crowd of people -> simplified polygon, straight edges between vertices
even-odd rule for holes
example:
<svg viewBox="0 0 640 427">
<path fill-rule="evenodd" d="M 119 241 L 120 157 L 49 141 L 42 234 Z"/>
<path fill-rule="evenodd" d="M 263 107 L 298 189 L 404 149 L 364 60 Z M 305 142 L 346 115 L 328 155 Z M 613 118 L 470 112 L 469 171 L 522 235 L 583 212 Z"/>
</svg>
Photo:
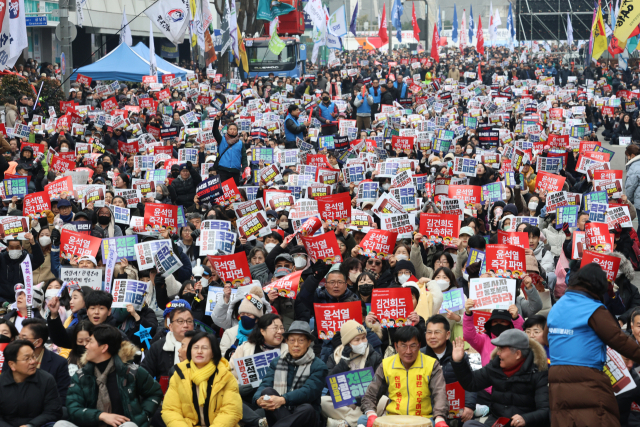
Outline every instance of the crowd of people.
<svg viewBox="0 0 640 427">
<path fill-rule="evenodd" d="M 4 314 L 0 321 L 0 427 L 148 426 L 285 427 L 296 426 L 373 427 L 379 416 L 400 415 L 422 416 L 436 426 L 640 426 L 640 293 L 633 281 L 640 264 L 640 242 L 633 224 L 640 206 L 640 137 L 638 72 L 593 63 L 584 68 L 573 54 L 494 47 L 482 58 L 473 49 L 441 48 L 439 62 L 422 52 L 338 52 L 325 66 L 310 65 L 302 78 L 263 76 L 243 81 L 227 79 L 212 69 L 146 83 L 74 81 L 68 100 L 55 106 L 29 92 L 6 100 L 4 126 L 0 127 L 0 171 L 4 176 L 0 214 L 0 300 Z M 615 145 L 624 146 L 626 171 L 613 169 L 611 161 Z M 14 71 L 29 73 L 39 67 L 30 61 Z M 42 74 L 56 73 L 51 65 L 42 64 Z"/>
</svg>

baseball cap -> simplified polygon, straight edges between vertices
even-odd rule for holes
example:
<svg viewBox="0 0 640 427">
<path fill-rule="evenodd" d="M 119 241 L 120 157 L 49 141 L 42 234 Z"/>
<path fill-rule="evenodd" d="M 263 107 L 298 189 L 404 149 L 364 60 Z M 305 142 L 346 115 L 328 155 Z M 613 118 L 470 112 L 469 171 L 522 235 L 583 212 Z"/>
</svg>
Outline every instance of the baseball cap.
<svg viewBox="0 0 640 427">
<path fill-rule="evenodd" d="M 465 235 L 465 234 L 471 237 L 472 236 L 476 235 L 475 234 L 472 228 L 468 226 L 467 226 L 460 228 L 459 236 Z"/>
<path fill-rule="evenodd" d="M 291 270 L 285 267 L 279 267 L 275 269 L 274 273 L 274 277 L 278 278 L 286 276 L 292 272 Z"/>
</svg>

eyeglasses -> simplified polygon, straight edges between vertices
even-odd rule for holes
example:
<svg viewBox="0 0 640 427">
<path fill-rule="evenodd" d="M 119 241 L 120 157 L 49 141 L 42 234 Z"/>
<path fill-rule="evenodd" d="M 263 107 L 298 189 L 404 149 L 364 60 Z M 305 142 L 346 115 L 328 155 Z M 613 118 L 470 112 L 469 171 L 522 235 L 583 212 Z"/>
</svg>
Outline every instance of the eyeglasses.
<svg viewBox="0 0 640 427">
<path fill-rule="evenodd" d="M 288 338 L 290 339 L 287 339 L 287 343 L 294 344 L 300 344 L 304 345 L 308 340 L 305 338 L 296 339 L 292 338 Z"/>
<path fill-rule="evenodd" d="M 278 327 L 274 326 L 275 327 L 269 327 L 265 329 L 269 330 L 273 330 L 277 332 L 284 332 L 285 330 L 286 329 L 282 326 Z"/>
<path fill-rule="evenodd" d="M 367 261 L 367 265 L 373 265 L 378 266 L 382 265 L 382 262 L 380 260 L 376 260 L 370 259 Z"/>
<path fill-rule="evenodd" d="M 427 336 L 434 335 L 440 335 L 444 334 L 444 331 L 442 330 L 437 330 L 433 331 L 431 330 L 427 330 L 426 334 Z"/>
<path fill-rule="evenodd" d="M 181 326 L 185 324 L 185 323 L 190 326 L 194 324 L 194 321 L 191 319 L 186 320 L 184 319 L 178 319 L 173 322 L 176 323 Z"/>
<path fill-rule="evenodd" d="M 404 343 L 400 343 L 399 346 L 400 350 L 405 351 L 408 349 L 413 352 L 419 349 L 419 344 L 413 343 L 415 344 L 408 345 Z"/>
<path fill-rule="evenodd" d="M 206 351 L 210 350 L 210 346 L 204 345 L 202 346 L 194 346 L 192 347 L 192 351 Z"/>
<path fill-rule="evenodd" d="M 29 363 L 29 362 L 38 360 L 35 354 L 32 355 L 24 359 L 20 360 L 20 361 Z"/>
</svg>

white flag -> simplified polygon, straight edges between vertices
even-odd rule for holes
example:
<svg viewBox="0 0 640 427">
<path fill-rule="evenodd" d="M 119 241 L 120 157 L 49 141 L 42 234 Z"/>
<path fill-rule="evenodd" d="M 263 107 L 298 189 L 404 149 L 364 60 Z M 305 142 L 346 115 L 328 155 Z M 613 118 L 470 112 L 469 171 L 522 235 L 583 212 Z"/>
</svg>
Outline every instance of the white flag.
<svg viewBox="0 0 640 427">
<path fill-rule="evenodd" d="M 342 37 L 347 34 L 348 30 L 346 19 L 344 4 L 332 14 L 329 21 L 329 32 L 335 36 Z"/>
<path fill-rule="evenodd" d="M 189 24 L 189 14 L 188 7 L 180 0 L 159 0 L 144 12 L 154 24 L 163 34 L 169 40 L 176 45 L 183 42 L 185 32 L 187 31 Z"/>
<path fill-rule="evenodd" d="M 568 14 L 567 17 L 567 42 L 570 48 L 571 44 L 572 46 L 573 40 L 573 31 L 572 24 L 570 16 L 570 14 Z"/>
<path fill-rule="evenodd" d="M 0 40 L 9 40 L 10 36 L 9 13 L 0 13 L 0 18 L 3 18 L 0 22 Z M 2 43 L 0 46 L 0 71 L 5 69 L 10 56 L 10 43 Z M 0 0 L 0 11 L 6 11 L 10 0 Z"/>
<path fill-rule="evenodd" d="M 132 46 L 132 38 L 126 15 L 126 5 L 123 9 L 123 14 L 120 33 L 120 44 L 125 43 L 129 46 Z"/>
<path fill-rule="evenodd" d="M 460 39 L 459 37 L 460 45 L 460 49 L 462 50 L 466 47 L 467 43 L 467 37 L 468 35 L 466 29 L 466 10 L 463 9 L 461 24 L 460 29 Z"/>
<path fill-rule="evenodd" d="M 269 34 L 270 38 L 273 37 L 274 32 L 276 32 L 276 30 L 279 24 L 279 16 L 276 16 L 273 21 L 269 24 Z"/>
<path fill-rule="evenodd" d="M 237 16 L 236 11 L 235 0 L 225 0 L 226 13 L 227 19 L 229 26 L 229 32 L 232 43 L 233 52 L 236 58 L 240 60 L 239 50 L 238 45 L 238 37 Z"/>
<path fill-rule="evenodd" d="M 319 29 L 324 30 L 326 27 L 326 22 L 325 13 L 324 13 L 321 0 L 309 0 L 303 10 L 308 14 L 312 21 Z"/>
<path fill-rule="evenodd" d="M 153 30 L 153 26 L 151 22 L 150 23 L 150 41 L 149 43 L 150 57 L 149 61 L 150 65 L 150 75 L 153 76 L 157 76 L 157 68 L 155 54 L 155 48 Z"/>
<path fill-rule="evenodd" d="M 24 0 L 7 0 L 6 5 L 9 9 L 5 11 L 4 15 L 9 17 L 9 32 L 12 39 L 10 43 L 8 43 L 9 38 L 7 38 L 5 44 L 10 44 L 10 53 L 5 65 L 4 66 L 8 68 L 12 67 L 18 59 L 24 50 L 28 45 L 28 41 L 26 25 L 26 10 L 24 4 Z M 0 62 L 4 62 L 2 58 L 0 58 Z"/>
</svg>

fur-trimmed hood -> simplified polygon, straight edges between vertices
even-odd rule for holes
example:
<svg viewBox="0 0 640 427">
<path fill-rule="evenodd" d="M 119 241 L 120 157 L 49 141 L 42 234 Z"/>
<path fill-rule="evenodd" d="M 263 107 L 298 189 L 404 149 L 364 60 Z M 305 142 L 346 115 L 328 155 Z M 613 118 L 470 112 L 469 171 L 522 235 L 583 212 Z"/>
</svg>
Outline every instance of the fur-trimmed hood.
<svg viewBox="0 0 640 427">
<path fill-rule="evenodd" d="M 622 253 L 614 251 L 615 252 L 607 252 L 604 254 L 614 256 L 621 259 L 619 268 L 619 272 L 625 276 L 629 281 L 633 281 L 635 272 L 632 264 L 630 260 L 625 257 Z"/>
<path fill-rule="evenodd" d="M 534 339 L 529 338 L 529 345 L 532 352 L 534 358 L 533 362 L 539 371 L 548 371 L 548 362 L 546 352 L 543 346 Z M 498 347 L 495 347 L 490 356 L 492 361 L 497 355 Z"/>
<path fill-rule="evenodd" d="M 124 364 L 133 361 L 135 355 L 138 350 L 136 346 L 130 342 L 123 340 L 118 355 Z M 78 364 L 79 370 L 87 364 L 86 356 L 87 357 L 86 351 L 82 356 Z"/>
</svg>

